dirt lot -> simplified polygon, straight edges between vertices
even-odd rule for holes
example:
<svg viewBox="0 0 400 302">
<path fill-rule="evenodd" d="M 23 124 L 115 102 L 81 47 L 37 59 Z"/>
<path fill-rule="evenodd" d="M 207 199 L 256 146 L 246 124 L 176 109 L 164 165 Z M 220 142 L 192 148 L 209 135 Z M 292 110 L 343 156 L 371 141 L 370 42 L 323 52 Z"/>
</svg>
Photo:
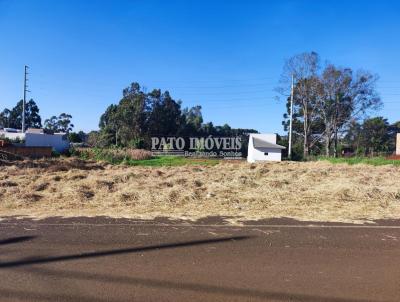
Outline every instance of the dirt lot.
<svg viewBox="0 0 400 302">
<path fill-rule="evenodd" d="M 324 162 L 297 163 L 291 162 L 256 164 L 251 165 L 245 162 L 236 162 L 223 163 L 213 166 L 149 167 L 131 167 L 71 159 L 59 159 L 55 160 L 23 161 L 1 166 L 0 177 L 0 216 L 14 215 L 36 217 L 62 216 L 66 217 L 103 215 L 107 216 L 146 219 L 158 217 L 167 217 L 193 220 L 209 216 L 226 216 L 228 221 L 235 223 L 241 220 L 253 220 L 278 217 L 287 217 L 299 220 L 315 221 L 360 223 L 379 219 L 400 218 L 400 167 L 335 164 Z"/>
</svg>

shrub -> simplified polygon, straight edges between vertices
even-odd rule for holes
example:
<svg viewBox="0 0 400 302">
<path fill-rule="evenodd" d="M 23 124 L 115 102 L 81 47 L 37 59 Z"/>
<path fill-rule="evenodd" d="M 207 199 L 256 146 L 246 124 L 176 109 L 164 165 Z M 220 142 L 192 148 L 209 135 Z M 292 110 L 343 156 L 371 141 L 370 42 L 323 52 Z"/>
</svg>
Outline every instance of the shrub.
<svg viewBox="0 0 400 302">
<path fill-rule="evenodd" d="M 152 158 L 152 155 L 150 151 L 139 149 L 123 148 L 125 149 L 111 148 L 104 149 L 100 148 L 78 148 L 74 150 L 73 154 L 80 157 L 84 159 L 88 159 L 101 160 L 116 164 L 133 160 L 144 160 Z"/>
</svg>

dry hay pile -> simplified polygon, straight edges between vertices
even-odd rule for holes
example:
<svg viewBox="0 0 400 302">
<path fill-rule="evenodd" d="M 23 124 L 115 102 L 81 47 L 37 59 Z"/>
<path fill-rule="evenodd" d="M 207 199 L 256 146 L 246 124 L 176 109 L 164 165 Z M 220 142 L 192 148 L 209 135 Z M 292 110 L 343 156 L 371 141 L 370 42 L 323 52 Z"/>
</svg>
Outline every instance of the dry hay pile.
<svg viewBox="0 0 400 302">
<path fill-rule="evenodd" d="M 377 219 L 400 218 L 400 167 L 335 164 L 324 162 L 297 163 L 293 162 L 250 164 L 244 162 L 230 163 L 221 163 L 215 166 L 139 167 L 116 166 L 72 159 L 58 159 L 56 160 L 22 161 L 10 166 L 2 166 L 0 173 L 0 216 L 17 215 L 26 215 L 34 217 L 61 216 L 86 216 L 105 215 L 113 217 L 124 217 L 150 219 L 159 216 L 186 219 L 196 219 L 208 216 L 230 216 L 232 221 L 282 217 L 288 217 L 300 220 L 360 223 Z"/>
</svg>

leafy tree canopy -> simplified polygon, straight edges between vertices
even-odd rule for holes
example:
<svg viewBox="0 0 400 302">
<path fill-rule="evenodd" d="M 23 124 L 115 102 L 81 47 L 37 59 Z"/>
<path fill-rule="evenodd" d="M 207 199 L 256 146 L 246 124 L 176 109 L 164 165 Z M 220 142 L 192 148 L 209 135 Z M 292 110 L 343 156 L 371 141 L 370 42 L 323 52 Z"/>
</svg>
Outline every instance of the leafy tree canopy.
<svg viewBox="0 0 400 302">
<path fill-rule="evenodd" d="M 99 124 L 100 132 L 94 133 L 89 137 L 91 142 L 95 141 L 97 146 L 108 146 L 113 145 L 139 147 L 149 147 L 151 136 L 199 136 L 210 135 L 219 136 L 246 135 L 251 132 L 258 132 L 252 129 L 232 129 L 229 125 L 215 126 L 211 123 L 203 123 L 203 118 L 200 105 L 189 108 L 181 109 L 182 101 L 173 99 L 169 92 L 156 89 L 149 92 L 145 92 L 138 83 L 133 83 L 123 90 L 122 97 L 118 104 L 111 104 L 100 118 Z"/>
<path fill-rule="evenodd" d="M 20 100 L 13 109 L 10 110 L 6 108 L 0 114 L 0 127 L 5 128 L 10 128 L 21 129 L 22 127 L 23 100 Z M 30 128 L 41 128 L 42 126 L 41 118 L 39 114 L 39 108 L 33 99 L 30 99 L 25 105 L 25 129 Z"/>
<path fill-rule="evenodd" d="M 45 120 L 45 129 L 46 129 L 53 132 L 58 132 L 67 133 L 71 132 L 74 126 L 71 121 L 72 117 L 70 114 L 62 113 L 57 117 L 58 116 L 53 116 L 50 118 Z"/>
</svg>

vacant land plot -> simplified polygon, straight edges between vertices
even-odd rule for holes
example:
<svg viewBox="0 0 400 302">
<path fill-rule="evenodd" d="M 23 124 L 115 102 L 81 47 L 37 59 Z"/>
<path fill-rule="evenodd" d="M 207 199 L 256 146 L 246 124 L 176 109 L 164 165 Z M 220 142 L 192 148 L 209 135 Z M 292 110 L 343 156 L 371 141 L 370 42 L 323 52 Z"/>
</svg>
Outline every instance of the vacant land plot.
<svg viewBox="0 0 400 302">
<path fill-rule="evenodd" d="M 391 165 L 385 166 L 334 164 L 325 161 L 302 163 L 291 162 L 251 164 L 244 162 L 222 162 L 216 165 L 201 166 L 191 165 L 168 167 L 152 167 L 113 165 L 75 159 L 64 159 L 15 162 L 0 168 L 0 216 L 21 215 L 36 217 L 59 216 L 89 216 L 104 215 L 114 217 L 143 218 L 165 217 L 189 219 L 196 219 L 208 216 L 227 216 L 231 222 L 278 217 L 288 217 L 301 220 L 360 223 L 377 219 L 400 218 L 400 167 Z"/>
</svg>

